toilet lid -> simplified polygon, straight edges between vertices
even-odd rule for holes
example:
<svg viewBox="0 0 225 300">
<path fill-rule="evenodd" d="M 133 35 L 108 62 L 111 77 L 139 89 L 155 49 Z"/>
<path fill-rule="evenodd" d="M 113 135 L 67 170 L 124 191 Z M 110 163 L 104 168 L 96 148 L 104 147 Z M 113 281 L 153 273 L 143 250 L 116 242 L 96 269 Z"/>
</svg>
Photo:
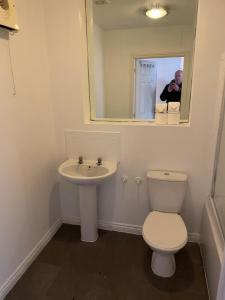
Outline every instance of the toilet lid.
<svg viewBox="0 0 225 300">
<path fill-rule="evenodd" d="M 143 228 L 143 237 L 146 242 L 152 247 L 159 250 L 166 251 L 166 250 L 171 251 L 175 251 L 181 249 L 187 242 L 187 232 L 186 227 L 180 215 L 174 213 L 170 213 L 158 212 L 154 211 L 149 214 L 144 223 Z"/>
</svg>

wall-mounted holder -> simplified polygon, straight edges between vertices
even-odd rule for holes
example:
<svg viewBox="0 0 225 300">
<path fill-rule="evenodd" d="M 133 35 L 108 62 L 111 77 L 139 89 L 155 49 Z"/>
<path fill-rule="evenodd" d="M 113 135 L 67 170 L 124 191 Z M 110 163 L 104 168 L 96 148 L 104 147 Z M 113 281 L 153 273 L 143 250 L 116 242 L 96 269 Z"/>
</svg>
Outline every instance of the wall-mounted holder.
<svg viewBox="0 0 225 300">
<path fill-rule="evenodd" d="M 9 32 L 11 36 L 12 35 L 19 30 L 19 27 L 17 23 L 16 13 L 14 0 L 0 0 L 0 30 L 3 30 Z M 12 84 L 13 94 L 15 97 L 16 93 L 16 90 L 14 74 L 13 69 L 12 58 L 10 48 L 10 39 L 8 39 L 9 43 L 9 55 L 10 63 L 12 78 Z"/>
<path fill-rule="evenodd" d="M 0 0 L 0 27 L 7 30 L 12 31 L 18 31 L 19 29 L 17 22 L 16 13 L 15 4 L 14 0 Z"/>
</svg>

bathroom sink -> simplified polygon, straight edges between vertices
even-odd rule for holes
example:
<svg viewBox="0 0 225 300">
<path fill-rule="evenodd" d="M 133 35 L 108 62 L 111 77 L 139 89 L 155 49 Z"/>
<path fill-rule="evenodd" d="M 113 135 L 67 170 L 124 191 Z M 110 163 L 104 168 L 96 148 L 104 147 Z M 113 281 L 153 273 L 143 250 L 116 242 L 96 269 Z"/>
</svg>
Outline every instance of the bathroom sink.
<svg viewBox="0 0 225 300">
<path fill-rule="evenodd" d="M 59 174 L 68 181 L 74 184 L 78 185 L 79 191 L 79 199 L 81 231 L 81 240 L 85 242 L 95 242 L 98 237 L 98 218 L 97 199 L 96 186 L 102 183 L 111 177 L 116 173 L 118 165 L 116 161 L 106 161 L 99 159 L 101 163 L 99 166 L 95 161 L 83 161 L 83 157 L 80 157 L 82 163 L 79 163 L 78 160 L 71 159 L 66 161 L 59 166 L 58 169 Z"/>
<path fill-rule="evenodd" d="M 59 174 L 69 181 L 76 184 L 81 185 L 94 185 L 102 183 L 104 181 L 109 178 L 114 174 L 116 173 L 117 169 L 117 162 L 113 161 L 104 161 L 103 160 L 102 165 L 96 165 L 96 161 L 92 161 L 90 160 L 86 161 L 82 164 L 79 164 L 76 160 L 72 159 L 70 159 L 61 164 L 58 169 Z"/>
</svg>

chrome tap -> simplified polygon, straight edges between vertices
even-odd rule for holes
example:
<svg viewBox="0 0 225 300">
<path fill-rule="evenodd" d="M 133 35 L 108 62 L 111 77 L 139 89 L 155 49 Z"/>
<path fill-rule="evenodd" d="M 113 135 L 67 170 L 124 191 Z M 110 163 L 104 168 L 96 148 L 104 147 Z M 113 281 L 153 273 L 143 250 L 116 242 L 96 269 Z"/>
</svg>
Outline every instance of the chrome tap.
<svg viewBox="0 0 225 300">
<path fill-rule="evenodd" d="M 98 157 L 100 158 L 97 158 L 97 162 L 96 165 L 98 166 L 102 165 L 102 158 Z"/>
<path fill-rule="evenodd" d="M 79 166 L 80 165 L 84 163 L 83 158 L 82 156 L 79 156 L 78 161 Z"/>
</svg>

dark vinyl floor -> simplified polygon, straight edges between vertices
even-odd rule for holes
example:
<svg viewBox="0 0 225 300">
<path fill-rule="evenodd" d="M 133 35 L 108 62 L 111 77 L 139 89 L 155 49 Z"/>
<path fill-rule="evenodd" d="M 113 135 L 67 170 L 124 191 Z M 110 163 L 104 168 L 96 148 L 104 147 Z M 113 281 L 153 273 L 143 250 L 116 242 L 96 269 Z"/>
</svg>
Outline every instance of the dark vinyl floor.
<svg viewBox="0 0 225 300">
<path fill-rule="evenodd" d="M 77 226 L 67 225 L 63 225 L 9 294 L 6 298 L 8 300 L 154 300 L 187 300 L 207 300 L 208 298 L 202 262 L 198 245 L 193 243 L 188 243 L 186 247 L 179 252 L 176 256 L 177 268 L 176 273 L 171 279 L 163 279 L 158 277 L 153 274 L 150 267 L 151 257 L 151 251 L 140 236 L 108 231 L 100 231 L 100 237 L 96 243 L 84 243 L 80 241 L 80 228 Z"/>
</svg>

